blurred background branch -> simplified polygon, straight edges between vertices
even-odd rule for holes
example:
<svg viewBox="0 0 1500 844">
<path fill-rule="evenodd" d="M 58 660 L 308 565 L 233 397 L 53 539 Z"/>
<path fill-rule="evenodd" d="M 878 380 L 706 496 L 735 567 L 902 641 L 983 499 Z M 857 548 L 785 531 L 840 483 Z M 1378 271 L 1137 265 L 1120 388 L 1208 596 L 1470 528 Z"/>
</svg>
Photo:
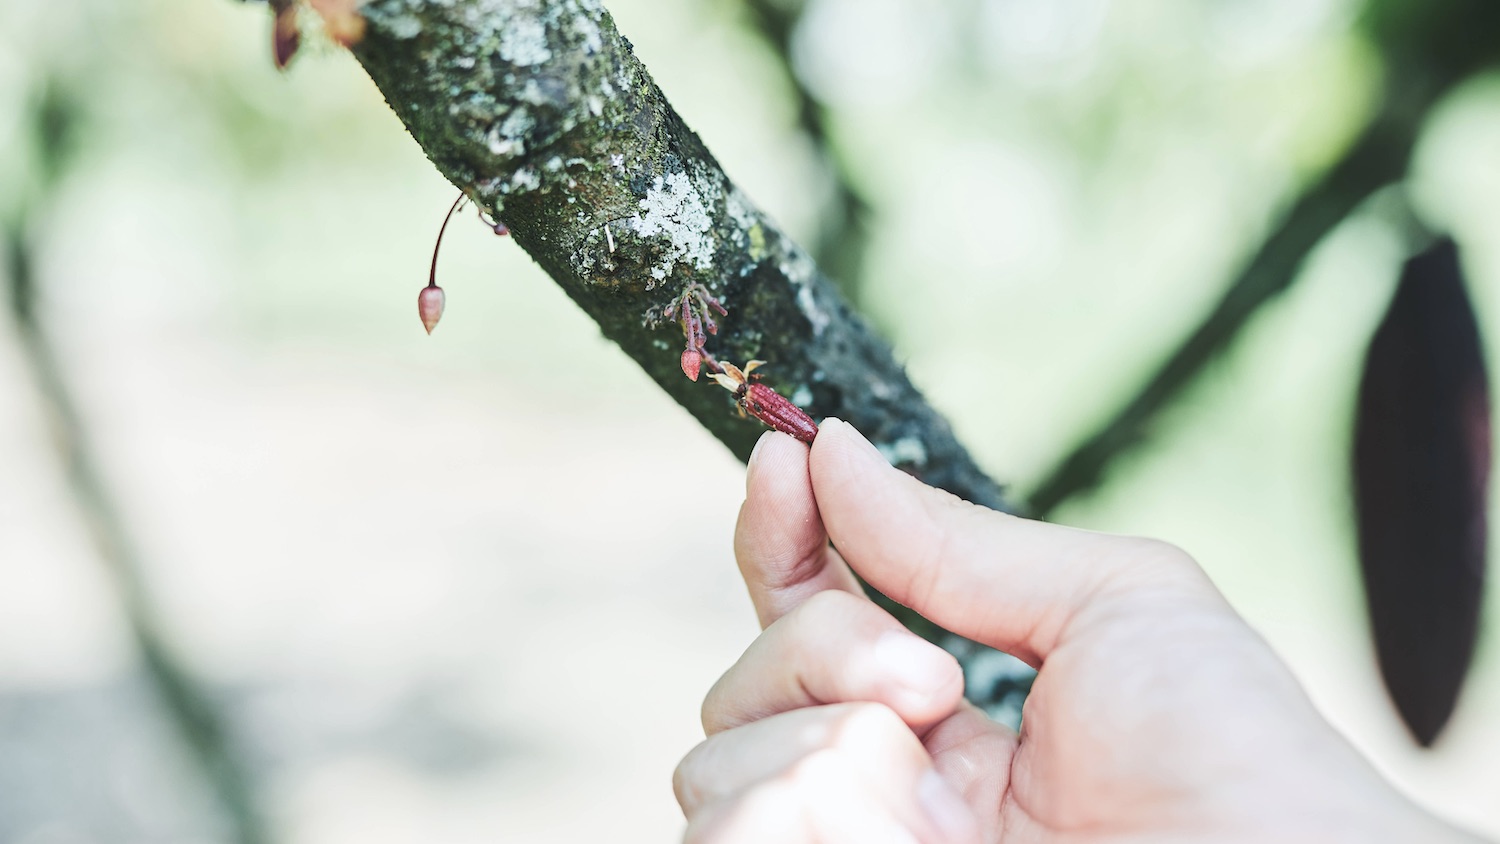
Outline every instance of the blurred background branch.
<svg viewBox="0 0 1500 844">
<path fill-rule="evenodd" d="M 1405 177 L 1414 147 L 1434 107 L 1460 83 L 1491 66 L 1500 51 L 1500 6 L 1487 0 L 1450 0 L 1422 5 L 1407 0 L 1371 0 L 1364 26 L 1386 63 L 1378 110 L 1362 133 L 1328 172 L 1305 188 L 1202 321 L 1175 348 L 1135 394 L 1043 476 L 1027 499 L 1027 511 L 1043 519 L 1065 502 L 1099 487 L 1113 463 L 1149 438 L 1156 417 L 1181 397 L 1208 365 L 1230 347 L 1261 308 L 1295 283 L 1309 255 L 1330 233 L 1377 191 Z"/>
<path fill-rule="evenodd" d="M 91 437 L 40 311 L 41 287 L 33 244 L 39 240 L 50 201 L 56 195 L 76 161 L 81 125 L 86 119 L 81 103 L 61 79 L 43 77 L 31 100 L 32 108 L 22 115 L 31 147 L 34 177 L 27 190 L 15 197 L 3 222 L 8 307 L 19 346 L 56 448 L 58 460 L 80 520 L 113 584 L 143 670 L 159 702 L 220 805 L 230 840 L 238 844 L 267 844 L 271 840 L 255 798 L 255 788 L 244 761 L 238 755 L 224 715 L 212 697 L 177 654 L 151 596 L 145 566 L 93 450 Z"/>
<path fill-rule="evenodd" d="M 810 247 L 814 259 L 853 305 L 861 308 L 865 258 L 869 243 L 872 207 L 859 190 L 857 174 L 833 136 L 833 114 L 827 105 L 814 94 L 796 68 L 793 56 L 793 38 L 807 4 L 803 0 L 744 0 L 745 8 L 753 25 L 774 52 L 792 91 L 798 126 L 813 147 L 832 194 L 823 205 L 818 219 L 816 235 Z"/>
</svg>

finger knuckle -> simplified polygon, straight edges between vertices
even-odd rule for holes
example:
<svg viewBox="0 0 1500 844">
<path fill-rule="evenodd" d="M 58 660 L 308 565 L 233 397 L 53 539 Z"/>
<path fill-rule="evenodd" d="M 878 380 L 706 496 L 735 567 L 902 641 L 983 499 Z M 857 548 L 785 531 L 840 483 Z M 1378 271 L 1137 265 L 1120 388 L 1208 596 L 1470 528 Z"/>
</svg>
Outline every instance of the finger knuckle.
<svg viewBox="0 0 1500 844">
<path fill-rule="evenodd" d="M 903 602 L 918 606 L 929 605 L 951 577 L 956 567 L 952 564 L 962 556 L 958 550 L 964 543 L 964 538 L 992 528 L 996 521 L 1015 518 L 962 499 L 945 491 L 933 490 L 933 494 L 921 497 L 921 512 L 926 522 L 924 533 L 927 539 L 926 547 L 920 559 L 911 566 L 904 585 Z"/>
<path fill-rule="evenodd" d="M 806 754 L 791 765 L 777 778 L 778 784 L 800 794 L 817 789 L 820 784 L 837 781 L 852 776 L 853 772 L 842 750 L 837 747 L 826 747 Z"/>
<path fill-rule="evenodd" d="M 894 620 L 881 624 L 890 617 L 864 597 L 839 590 L 826 590 L 811 597 L 790 614 L 777 623 L 783 626 L 777 633 L 787 659 L 822 666 L 821 670 L 837 670 L 848 650 L 863 640 L 872 639 L 888 626 L 895 625 Z"/>
<path fill-rule="evenodd" d="M 844 705 L 843 710 L 836 720 L 831 731 L 831 744 L 836 747 L 873 746 L 888 744 L 894 739 L 898 740 L 905 735 L 910 735 L 910 731 L 897 713 L 887 706 L 877 703 L 854 703 Z"/>
<path fill-rule="evenodd" d="M 709 689 L 700 707 L 700 721 L 706 735 L 711 736 L 725 729 L 731 721 L 727 711 L 733 706 L 733 695 L 728 687 L 730 674 L 726 673 Z"/>
<path fill-rule="evenodd" d="M 1119 567 L 1132 572 L 1173 578 L 1186 576 L 1198 570 L 1197 562 L 1183 549 L 1167 541 L 1146 537 L 1127 537 L 1122 540 L 1117 553 L 1116 562 Z"/>
<path fill-rule="evenodd" d="M 837 629 L 859 614 L 863 605 L 870 605 L 866 599 L 840 590 L 831 589 L 818 592 L 810 597 L 788 616 L 789 623 L 795 627 L 794 638 L 801 638 L 796 634 L 817 633 L 830 629 Z"/>
<path fill-rule="evenodd" d="M 703 801 L 703 792 L 699 783 L 704 755 L 710 752 L 708 743 L 704 742 L 695 747 L 679 762 L 672 774 L 672 785 L 674 796 L 685 814 L 690 815 Z"/>
<path fill-rule="evenodd" d="M 760 561 L 760 575 L 769 589 L 776 591 L 782 591 L 794 588 L 815 578 L 824 567 L 827 547 L 826 543 L 769 557 Z M 738 558 L 743 562 L 747 557 Z"/>
<path fill-rule="evenodd" d="M 801 800 L 795 785 L 780 779 L 772 779 L 755 785 L 736 797 L 710 808 L 690 819 L 683 838 L 684 844 L 721 844 L 725 842 L 805 840 L 801 819 L 803 814 Z"/>
<path fill-rule="evenodd" d="M 860 606 L 869 603 L 865 598 L 841 590 L 829 589 L 814 594 L 804 602 L 802 608 L 806 614 L 818 616 L 835 615 L 841 616 L 857 611 Z"/>
</svg>

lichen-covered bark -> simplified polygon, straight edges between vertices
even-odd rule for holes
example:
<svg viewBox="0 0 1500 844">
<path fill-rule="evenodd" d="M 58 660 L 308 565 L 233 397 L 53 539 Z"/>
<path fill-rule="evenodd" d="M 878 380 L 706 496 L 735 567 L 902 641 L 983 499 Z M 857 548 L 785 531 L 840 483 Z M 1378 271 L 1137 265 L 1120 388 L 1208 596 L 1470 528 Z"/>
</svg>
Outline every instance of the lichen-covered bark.
<svg viewBox="0 0 1500 844">
<path fill-rule="evenodd" d="M 723 361 L 767 360 L 766 381 L 816 418 L 838 416 L 858 426 L 901 468 L 976 503 L 1003 509 L 1002 491 L 977 468 L 945 423 L 914 388 L 884 342 L 849 308 L 803 250 L 789 240 L 727 177 L 700 140 L 677 116 L 597 0 L 374 0 L 361 8 L 369 27 L 354 53 L 440 172 L 510 227 L 516 241 L 649 375 L 743 460 L 764 427 L 737 414 L 731 395 L 705 379 L 692 383 L 680 370 L 682 335 L 673 325 L 653 329 L 643 318 L 694 282 L 705 286 L 729 311 L 707 349 Z"/>
</svg>

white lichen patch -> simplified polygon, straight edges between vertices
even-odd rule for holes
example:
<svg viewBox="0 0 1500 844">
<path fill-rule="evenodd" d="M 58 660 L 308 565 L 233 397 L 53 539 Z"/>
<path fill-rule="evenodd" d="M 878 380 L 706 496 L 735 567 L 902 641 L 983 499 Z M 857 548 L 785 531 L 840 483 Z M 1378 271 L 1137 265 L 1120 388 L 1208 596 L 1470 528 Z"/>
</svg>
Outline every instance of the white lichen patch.
<svg viewBox="0 0 1500 844">
<path fill-rule="evenodd" d="M 878 444 L 877 448 L 887 461 L 893 465 L 911 465 L 922 466 L 927 463 L 928 457 L 925 447 L 917 437 L 905 437 L 892 443 L 886 444 Z"/>
<path fill-rule="evenodd" d="M 805 288 L 810 286 L 816 274 L 816 266 L 810 256 L 788 240 L 782 237 L 782 250 L 786 257 L 780 263 L 778 267 L 784 276 L 793 284 Z"/>
<path fill-rule="evenodd" d="M 521 67 L 538 65 L 544 63 L 552 58 L 552 52 L 547 42 L 547 28 L 541 20 L 530 16 L 515 15 L 502 30 L 499 51 L 501 59 Z"/>
<path fill-rule="evenodd" d="M 735 226 L 735 244 L 746 250 L 752 263 L 742 268 L 742 274 L 750 272 L 755 264 L 767 257 L 765 234 L 760 213 L 742 191 L 735 187 L 730 192 L 726 199 L 726 209 Z"/>
<path fill-rule="evenodd" d="M 523 155 L 526 148 L 525 139 L 534 128 L 535 122 L 526 107 L 518 107 L 511 110 L 502 122 L 492 127 L 486 138 L 488 150 L 494 155 L 505 157 Z"/>
<path fill-rule="evenodd" d="M 738 229 L 747 231 L 758 223 L 758 216 L 754 207 L 742 191 L 738 187 L 733 187 L 726 198 L 726 210 Z"/>
<path fill-rule="evenodd" d="M 547 94 L 538 82 L 534 79 L 528 79 L 521 89 L 517 98 L 521 101 L 538 105 L 545 105 L 549 102 Z"/>
<path fill-rule="evenodd" d="M 816 277 L 816 267 L 811 257 L 788 241 L 783 241 L 787 256 L 779 265 L 779 269 L 792 285 L 798 288 L 796 298 L 799 308 L 808 320 L 815 336 L 820 335 L 832 322 L 832 316 L 819 303 L 814 291 L 814 281 Z"/>
<path fill-rule="evenodd" d="M 386 28 L 395 38 L 404 40 L 414 38 L 421 34 L 423 27 L 421 20 L 413 14 L 398 14 L 386 20 Z"/>
<path fill-rule="evenodd" d="M 709 207 L 686 173 L 678 172 L 657 179 L 645 198 L 639 201 L 640 213 L 631 218 L 630 224 L 634 232 L 643 237 L 664 237 L 669 243 L 660 263 L 649 271 L 654 279 L 663 280 L 669 276 L 679 261 L 688 263 L 700 270 L 711 269 L 716 242 L 713 233 L 713 222 Z"/>
<path fill-rule="evenodd" d="M 809 321 L 815 337 L 821 334 L 828 326 L 832 320 L 831 316 L 817 304 L 811 286 L 804 285 L 799 288 L 797 295 L 797 301 L 800 308 Z"/>
<path fill-rule="evenodd" d="M 572 22 L 575 33 L 581 38 L 583 48 L 587 54 L 592 55 L 599 53 L 603 48 L 602 32 L 596 22 L 585 15 L 579 14 L 574 17 Z"/>
<path fill-rule="evenodd" d="M 522 168 L 515 172 L 510 180 L 507 194 L 525 190 L 535 190 L 541 186 L 541 175 L 531 168 Z"/>
</svg>

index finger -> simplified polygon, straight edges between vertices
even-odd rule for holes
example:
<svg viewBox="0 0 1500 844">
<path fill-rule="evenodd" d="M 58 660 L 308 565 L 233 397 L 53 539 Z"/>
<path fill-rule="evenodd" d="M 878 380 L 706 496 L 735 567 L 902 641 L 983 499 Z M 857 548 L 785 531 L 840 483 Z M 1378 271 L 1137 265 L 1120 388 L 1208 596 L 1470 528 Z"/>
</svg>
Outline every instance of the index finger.
<svg viewBox="0 0 1500 844">
<path fill-rule="evenodd" d="M 742 506 L 735 532 L 735 555 L 763 629 L 818 592 L 833 589 L 863 596 L 863 591 L 850 569 L 830 546 L 813 493 L 807 446 L 784 434 L 772 431 L 762 435 L 748 463 L 746 499 Z"/>
</svg>

